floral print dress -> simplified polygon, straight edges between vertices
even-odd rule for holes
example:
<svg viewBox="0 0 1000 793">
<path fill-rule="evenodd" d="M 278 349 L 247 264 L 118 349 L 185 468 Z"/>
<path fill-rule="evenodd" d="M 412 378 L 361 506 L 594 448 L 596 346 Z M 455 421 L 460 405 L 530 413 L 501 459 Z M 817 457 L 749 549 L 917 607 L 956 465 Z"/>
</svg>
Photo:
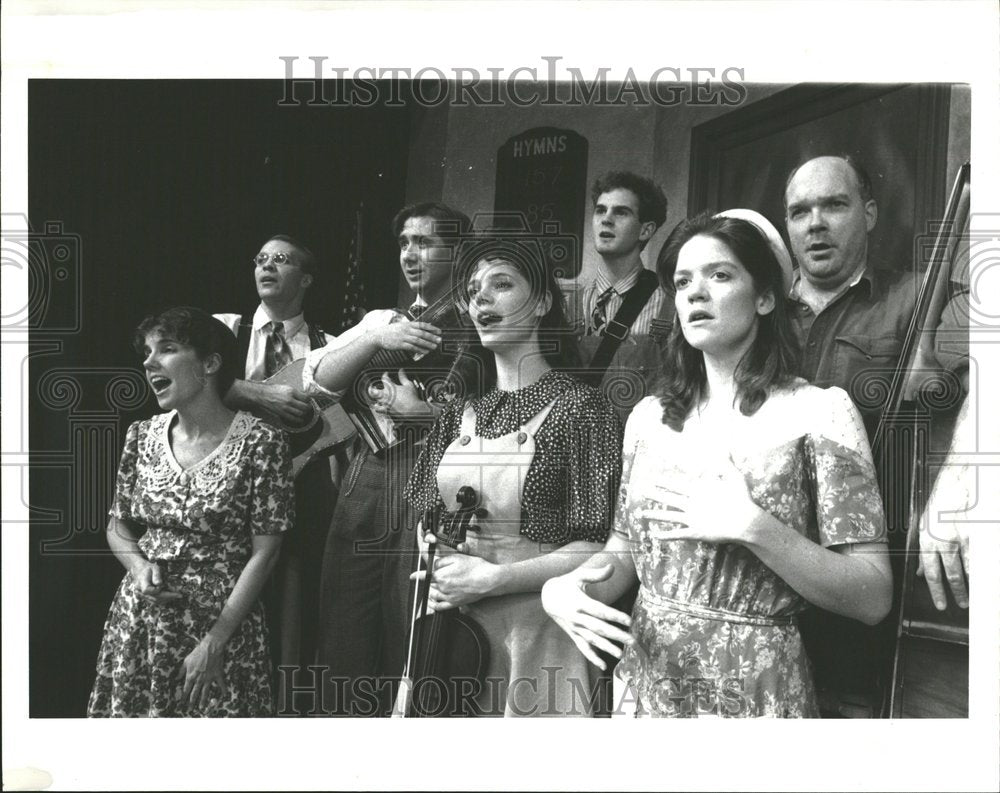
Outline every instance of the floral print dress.
<svg viewBox="0 0 1000 793">
<path fill-rule="evenodd" d="M 747 548 L 736 544 L 664 540 L 675 524 L 636 518 L 635 511 L 655 505 L 647 496 L 653 484 L 687 493 L 692 481 L 734 464 L 744 477 L 753 502 L 796 531 L 825 547 L 854 543 L 885 543 L 886 537 L 882 505 L 861 417 L 845 392 L 838 388 L 819 389 L 798 381 L 793 387 L 775 392 L 752 417 L 739 417 L 732 427 L 707 426 L 694 414 L 679 433 L 662 423 L 662 409 L 657 397 L 639 402 L 626 426 L 622 478 L 614 531 L 628 537 L 641 587 L 633 612 L 633 644 L 627 647 L 615 673 L 624 685 L 623 699 L 640 715 L 682 717 L 813 717 L 818 715 L 810 669 L 794 617 L 809 604 Z"/>
<path fill-rule="evenodd" d="M 145 556 L 165 571 L 167 588 L 182 593 L 182 599 L 158 606 L 139 597 L 132 574 L 126 573 L 110 608 L 97 663 L 97 675 L 88 706 L 88 716 L 267 716 L 272 712 L 271 672 L 262 605 L 258 602 L 225 646 L 224 675 L 228 693 L 203 709 L 180 704 L 184 681 L 182 663 L 217 620 L 251 554 L 253 535 L 278 534 L 291 528 L 294 517 L 291 459 L 284 434 L 249 414 L 237 413 L 224 440 L 211 454 L 188 469 L 181 468 L 170 449 L 169 432 L 175 411 L 130 425 L 119 468 L 111 517 L 140 524 L 147 529 L 137 543 Z"/>
</svg>

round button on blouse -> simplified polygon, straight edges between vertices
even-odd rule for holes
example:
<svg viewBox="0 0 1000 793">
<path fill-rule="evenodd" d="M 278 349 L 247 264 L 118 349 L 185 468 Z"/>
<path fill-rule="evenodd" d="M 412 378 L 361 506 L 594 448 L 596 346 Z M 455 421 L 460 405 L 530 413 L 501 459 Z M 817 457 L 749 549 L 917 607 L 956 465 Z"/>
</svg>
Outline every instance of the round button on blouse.
<svg viewBox="0 0 1000 793">
<path fill-rule="evenodd" d="M 466 435 L 462 435 L 459 440 L 460 444 L 464 446 L 469 444 L 471 440 L 470 436 Z"/>
<path fill-rule="evenodd" d="M 519 431 L 516 438 L 518 445 L 523 445 L 527 440 L 527 434 L 523 431 Z"/>
</svg>

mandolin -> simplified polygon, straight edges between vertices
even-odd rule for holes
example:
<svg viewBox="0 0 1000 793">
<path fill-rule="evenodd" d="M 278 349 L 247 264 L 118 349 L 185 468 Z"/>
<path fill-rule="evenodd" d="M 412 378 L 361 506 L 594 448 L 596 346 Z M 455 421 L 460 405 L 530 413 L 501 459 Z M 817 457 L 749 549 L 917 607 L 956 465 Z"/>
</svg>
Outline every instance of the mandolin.
<svg viewBox="0 0 1000 793">
<path fill-rule="evenodd" d="M 309 422 L 301 426 L 289 425 L 275 414 L 262 408 L 254 409 L 254 414 L 288 433 L 293 458 L 292 471 L 294 477 L 314 458 L 356 434 L 356 427 L 342 406 L 333 398 L 320 394 L 314 394 L 310 396 L 314 410 Z M 263 382 L 269 385 L 287 385 L 301 390 L 305 359 L 299 359 L 284 367 Z"/>
<path fill-rule="evenodd" d="M 440 298 L 425 308 L 418 317 L 406 312 L 398 312 L 398 321 L 422 321 L 438 327 L 443 333 L 444 339 L 440 347 L 432 353 L 415 358 L 405 351 L 381 350 L 373 356 L 355 379 L 354 386 L 344 396 L 342 403 L 357 431 L 373 452 L 380 453 L 395 442 L 384 430 L 384 414 L 381 422 L 370 406 L 369 395 L 371 389 L 381 387 L 381 376 L 386 373 L 393 379 L 401 368 L 414 383 L 422 398 L 442 402 L 463 394 L 472 378 L 479 376 L 475 359 L 465 354 L 478 338 L 467 312 L 457 301 L 464 293 L 464 284 L 456 283 Z"/>
</svg>

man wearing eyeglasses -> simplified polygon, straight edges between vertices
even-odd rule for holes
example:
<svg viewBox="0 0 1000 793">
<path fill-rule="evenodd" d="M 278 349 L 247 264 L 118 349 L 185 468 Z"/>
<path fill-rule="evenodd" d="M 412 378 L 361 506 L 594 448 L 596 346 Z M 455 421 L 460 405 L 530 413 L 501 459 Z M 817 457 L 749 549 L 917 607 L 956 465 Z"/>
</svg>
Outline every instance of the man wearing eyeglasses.
<svg viewBox="0 0 1000 793">
<path fill-rule="evenodd" d="M 267 240 L 251 262 L 260 303 L 252 315 L 216 314 L 237 336 L 240 354 L 245 357 L 245 379 L 237 380 L 226 397 L 231 406 L 251 410 L 264 409 L 292 426 L 302 424 L 311 417 L 313 406 L 300 384 L 269 384 L 264 381 L 311 350 L 323 347 L 328 339 L 317 325 L 305 322 L 302 304 L 316 272 L 316 257 L 306 246 L 288 235 L 276 235 Z M 285 540 L 278 566 L 264 596 L 269 625 L 274 666 L 306 666 L 315 660 L 320 562 L 327 527 L 336 501 L 336 473 L 327 458 L 321 456 L 304 467 L 296 478 L 296 520 L 294 529 Z M 279 713 L 285 709 L 283 681 L 280 673 L 275 683 Z M 345 467 L 343 458 L 335 463 Z"/>
<path fill-rule="evenodd" d="M 236 381 L 227 398 L 234 406 L 251 409 L 260 407 L 268 410 L 292 425 L 305 422 L 311 414 L 312 406 L 304 390 L 286 385 L 265 385 L 260 383 L 291 362 L 305 357 L 310 349 L 321 347 L 327 342 L 319 327 L 307 324 L 304 319 L 303 300 L 314 279 L 315 257 L 307 247 L 287 235 L 275 235 L 266 242 L 253 260 L 255 282 L 261 302 L 251 317 L 235 314 L 219 314 L 215 316 L 232 329 L 246 353 L 245 379 Z"/>
</svg>

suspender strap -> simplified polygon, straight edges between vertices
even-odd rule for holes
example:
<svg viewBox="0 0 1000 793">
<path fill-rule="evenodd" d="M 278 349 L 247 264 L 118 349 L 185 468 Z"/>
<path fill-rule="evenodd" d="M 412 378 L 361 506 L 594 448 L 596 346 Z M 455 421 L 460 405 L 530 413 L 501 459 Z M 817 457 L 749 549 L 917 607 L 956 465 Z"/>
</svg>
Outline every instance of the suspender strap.
<svg viewBox="0 0 1000 793">
<path fill-rule="evenodd" d="M 662 348 L 670 334 L 674 317 L 676 313 L 674 300 L 668 298 L 662 301 L 658 315 L 651 320 L 649 336 Z"/>
<path fill-rule="evenodd" d="M 320 327 L 312 323 L 308 323 L 308 332 L 310 343 L 310 349 L 314 350 L 325 346 L 327 342 L 326 335 Z"/>
<path fill-rule="evenodd" d="M 252 318 L 248 319 L 246 315 L 242 315 L 237 331 L 237 359 L 246 364 L 253 329 Z M 310 349 L 317 349 L 326 345 L 327 341 L 326 335 L 319 325 L 309 323 L 307 327 L 310 344 Z"/>
<path fill-rule="evenodd" d="M 246 364 L 252 332 L 252 320 L 243 315 L 240 319 L 240 323 L 237 330 L 237 360 L 241 361 L 243 369 L 240 371 L 245 371 Z"/>
<path fill-rule="evenodd" d="M 614 318 L 608 322 L 604 329 L 602 339 L 590 364 L 586 379 L 592 385 L 599 385 L 622 341 L 627 337 L 631 327 L 659 284 L 656 274 L 644 268 L 640 273 L 636 283 L 626 294 Z"/>
</svg>

